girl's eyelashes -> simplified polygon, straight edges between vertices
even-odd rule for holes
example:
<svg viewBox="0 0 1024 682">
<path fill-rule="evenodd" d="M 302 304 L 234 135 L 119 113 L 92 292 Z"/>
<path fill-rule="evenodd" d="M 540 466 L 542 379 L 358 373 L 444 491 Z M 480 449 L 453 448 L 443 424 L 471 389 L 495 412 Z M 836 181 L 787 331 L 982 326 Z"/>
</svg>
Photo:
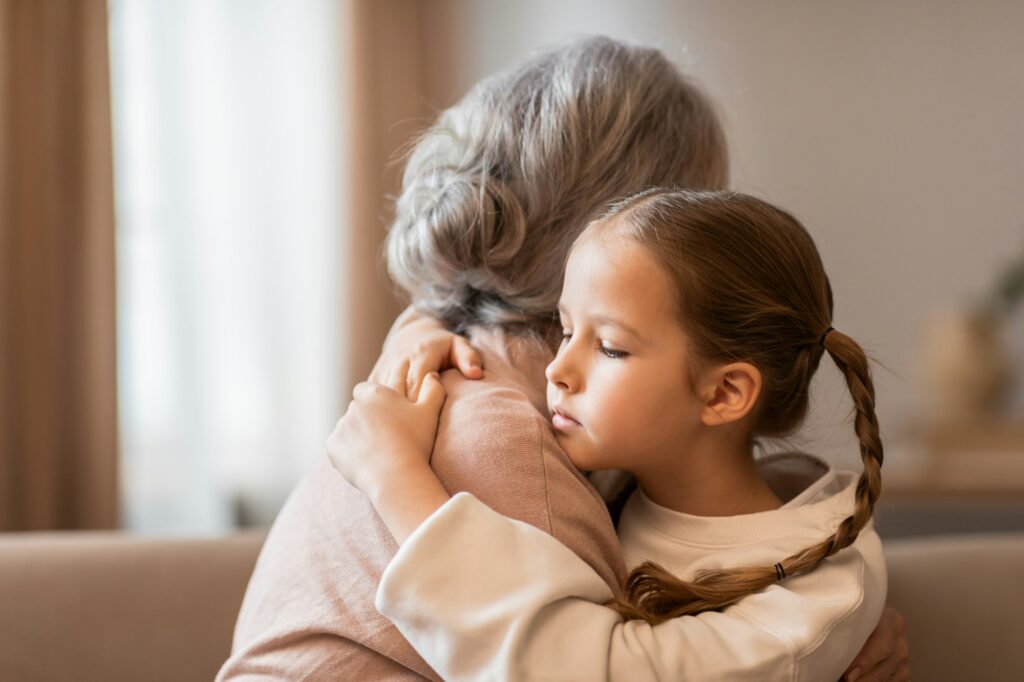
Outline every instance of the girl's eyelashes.
<svg viewBox="0 0 1024 682">
<path fill-rule="evenodd" d="M 619 350 L 605 346 L 602 342 L 598 341 L 597 350 L 607 357 L 613 359 L 619 359 L 629 356 L 628 352 Z M 561 335 L 561 345 L 563 345 L 571 339 L 573 333 L 572 330 L 563 328 Z"/>
<path fill-rule="evenodd" d="M 624 358 L 629 355 L 627 352 L 613 349 L 602 345 L 598 348 L 600 348 L 601 353 L 609 358 L 614 359 L 619 359 Z"/>
</svg>

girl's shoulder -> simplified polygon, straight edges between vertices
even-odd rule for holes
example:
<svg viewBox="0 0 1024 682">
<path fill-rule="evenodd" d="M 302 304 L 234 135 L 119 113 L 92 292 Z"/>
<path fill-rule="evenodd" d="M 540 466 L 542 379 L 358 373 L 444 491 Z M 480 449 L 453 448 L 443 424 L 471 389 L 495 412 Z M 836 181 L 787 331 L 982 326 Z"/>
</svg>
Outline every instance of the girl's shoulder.
<svg viewBox="0 0 1024 682">
<path fill-rule="evenodd" d="M 854 511 L 857 475 L 853 472 L 830 469 L 777 509 L 742 515 L 714 517 L 690 515 L 657 505 L 640 490 L 634 492 L 622 513 L 617 527 L 628 567 L 648 559 L 655 560 L 680 577 L 687 579 L 700 570 L 772 564 L 812 546 L 835 532 L 840 523 Z"/>
</svg>

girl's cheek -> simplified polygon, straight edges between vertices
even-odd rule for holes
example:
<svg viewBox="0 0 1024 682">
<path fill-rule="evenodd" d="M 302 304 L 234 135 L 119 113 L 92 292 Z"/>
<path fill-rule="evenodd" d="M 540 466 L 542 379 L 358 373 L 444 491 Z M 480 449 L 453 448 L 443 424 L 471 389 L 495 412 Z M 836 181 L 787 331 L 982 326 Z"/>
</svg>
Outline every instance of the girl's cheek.
<svg viewBox="0 0 1024 682">
<path fill-rule="evenodd" d="M 632 428 L 642 427 L 643 415 L 644 410 L 641 404 L 637 402 L 636 397 L 632 392 L 619 390 L 606 393 L 600 411 L 606 427 L 617 432 L 629 432 Z"/>
<path fill-rule="evenodd" d="M 618 407 L 627 407 L 634 404 L 640 405 L 650 401 L 651 396 L 652 382 L 647 380 L 645 375 L 636 375 L 631 373 L 624 376 L 615 377 L 614 390 L 607 392 Z"/>
</svg>

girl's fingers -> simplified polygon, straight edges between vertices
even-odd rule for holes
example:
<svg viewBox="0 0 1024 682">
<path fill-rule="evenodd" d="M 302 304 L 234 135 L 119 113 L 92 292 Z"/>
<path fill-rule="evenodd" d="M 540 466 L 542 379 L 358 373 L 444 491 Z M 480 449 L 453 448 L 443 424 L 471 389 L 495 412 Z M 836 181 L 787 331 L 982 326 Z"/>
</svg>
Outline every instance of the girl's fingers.
<svg viewBox="0 0 1024 682">
<path fill-rule="evenodd" d="M 389 386 L 372 381 L 365 381 L 357 384 L 353 389 L 353 397 L 356 401 L 365 402 L 379 400 L 387 400 L 390 394 Z"/>
<path fill-rule="evenodd" d="M 453 341 L 450 353 L 450 360 L 451 364 L 458 368 L 465 377 L 471 379 L 477 379 L 482 377 L 482 359 L 478 351 L 472 346 L 468 340 L 458 335 Z"/>
<path fill-rule="evenodd" d="M 401 362 L 398 366 L 393 368 L 389 374 L 388 378 L 385 385 L 394 390 L 402 397 L 407 397 L 406 386 L 406 377 L 408 373 L 410 363 L 407 358 Z"/>
<path fill-rule="evenodd" d="M 422 388 L 423 381 L 429 372 L 433 370 L 436 363 L 433 359 L 421 354 L 412 359 L 409 365 L 406 377 L 406 395 L 409 400 L 416 401 Z"/>
<path fill-rule="evenodd" d="M 436 372 L 432 372 L 426 376 L 422 385 L 417 403 L 426 405 L 439 412 L 446 398 L 446 391 Z"/>
<path fill-rule="evenodd" d="M 353 398 L 357 400 L 363 399 L 364 400 L 371 396 L 374 388 L 377 384 L 371 381 L 365 381 L 359 383 L 354 386 L 352 393 Z"/>
</svg>

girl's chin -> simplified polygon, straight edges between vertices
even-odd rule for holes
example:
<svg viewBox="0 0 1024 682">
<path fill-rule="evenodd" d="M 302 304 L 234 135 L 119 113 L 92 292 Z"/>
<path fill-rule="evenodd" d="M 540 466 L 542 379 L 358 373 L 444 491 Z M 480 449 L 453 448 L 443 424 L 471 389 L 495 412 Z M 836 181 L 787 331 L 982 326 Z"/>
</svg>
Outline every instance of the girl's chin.
<svg viewBox="0 0 1024 682">
<path fill-rule="evenodd" d="M 567 457 L 576 469 L 585 472 L 589 472 L 601 469 L 602 467 L 596 465 L 592 457 L 587 457 L 585 453 L 580 453 L 578 447 L 573 447 L 574 444 L 570 442 L 559 433 L 557 439 Z"/>
</svg>

